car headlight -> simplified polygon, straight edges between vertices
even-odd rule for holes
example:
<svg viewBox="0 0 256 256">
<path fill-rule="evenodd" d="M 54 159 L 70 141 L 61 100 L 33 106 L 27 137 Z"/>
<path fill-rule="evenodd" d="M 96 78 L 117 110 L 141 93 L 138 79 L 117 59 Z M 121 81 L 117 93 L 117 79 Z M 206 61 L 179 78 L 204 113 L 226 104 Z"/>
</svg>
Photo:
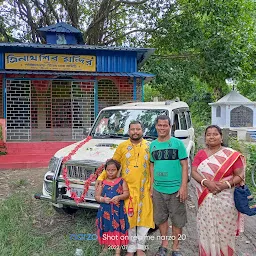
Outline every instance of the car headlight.
<svg viewBox="0 0 256 256">
<path fill-rule="evenodd" d="M 60 168 L 62 160 L 61 158 L 58 158 L 54 156 L 55 157 L 52 157 L 49 163 L 48 170 L 48 171 L 53 173 Z"/>
</svg>

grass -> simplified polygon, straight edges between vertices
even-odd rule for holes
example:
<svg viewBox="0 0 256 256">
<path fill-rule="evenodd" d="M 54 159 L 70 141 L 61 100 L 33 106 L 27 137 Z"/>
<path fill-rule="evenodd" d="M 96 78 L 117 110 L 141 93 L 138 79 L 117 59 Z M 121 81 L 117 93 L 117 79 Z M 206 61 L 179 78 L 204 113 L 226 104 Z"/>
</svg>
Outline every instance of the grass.
<svg viewBox="0 0 256 256">
<path fill-rule="evenodd" d="M 17 192 L 5 200 L 0 203 L 0 255 L 7 256 L 38 256 L 43 255 L 47 256 L 74 255 L 76 248 L 80 248 L 84 250 L 84 255 L 99 255 L 101 249 L 97 241 L 90 241 L 85 239 L 82 241 L 78 241 L 70 240 L 70 234 L 95 234 L 95 221 L 96 211 L 79 211 L 75 216 L 62 215 L 55 212 L 47 202 L 38 201 L 32 197 L 31 192 Z"/>
<path fill-rule="evenodd" d="M 240 152 L 245 156 L 246 160 L 246 183 L 253 194 L 256 195 L 256 187 L 253 185 L 252 180 L 252 171 L 256 162 L 256 145 L 255 143 L 251 143 L 240 141 L 239 141 L 236 139 L 232 138 L 231 140 L 230 138 L 230 147 Z"/>
<path fill-rule="evenodd" d="M 12 181 L 10 185 L 12 188 L 13 189 L 22 188 L 26 187 L 29 183 L 27 179 L 18 179 L 20 180 Z"/>
</svg>

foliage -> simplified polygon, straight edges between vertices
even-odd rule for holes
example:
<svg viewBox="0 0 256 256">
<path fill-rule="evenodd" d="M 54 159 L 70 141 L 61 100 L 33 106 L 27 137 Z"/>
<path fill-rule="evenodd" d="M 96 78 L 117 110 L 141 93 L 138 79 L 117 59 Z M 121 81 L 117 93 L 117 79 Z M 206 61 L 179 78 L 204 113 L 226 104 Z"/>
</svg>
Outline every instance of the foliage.
<svg viewBox="0 0 256 256">
<path fill-rule="evenodd" d="M 256 101 L 256 82 L 253 80 L 248 80 L 244 81 L 240 81 L 237 85 L 237 88 L 242 95 L 246 95 L 246 97 L 247 97 L 252 101 Z"/>
<path fill-rule="evenodd" d="M 230 88 L 226 81 L 227 79 L 231 78 L 242 93 L 254 100 L 256 95 L 252 89 L 256 87 L 254 80 L 255 70 L 255 28 L 255 10 L 254 1 L 250 0 L 211 1 L 201 0 L 181 0 L 173 2 L 172 8 L 165 13 L 157 26 L 158 28 L 153 35 L 150 41 L 152 46 L 157 48 L 156 55 L 149 60 L 144 70 L 156 74 L 156 79 L 151 85 L 152 88 L 156 88 L 162 95 L 166 95 L 171 98 L 178 96 L 183 100 L 189 102 L 194 119 L 202 125 L 210 122 L 210 109 L 209 102 L 214 102 L 229 92 Z"/>
<path fill-rule="evenodd" d="M 164 13 L 169 7 L 168 1 L 160 0 L 91 0 L 69 0 L 71 1 L 62 0 L 5 0 L 0 8 L 0 12 L 3 23 L 2 30 L 0 30 L 0 37 L 4 41 L 9 41 L 17 40 L 31 42 L 44 42 L 44 40 L 37 30 L 38 28 L 48 26 L 57 22 L 66 22 L 79 29 L 83 32 L 84 39 L 87 44 L 94 45 L 116 45 L 127 44 L 131 45 L 147 41 L 149 36 L 156 27 L 157 22 L 160 17 L 159 13 Z"/>
<path fill-rule="evenodd" d="M 252 170 L 256 163 L 256 144 L 250 143 L 246 143 L 242 141 L 240 141 L 234 138 L 231 138 L 229 141 L 229 146 L 234 149 L 240 152 L 245 156 L 246 160 L 246 182 L 252 192 L 256 193 L 256 188 L 253 186 L 252 181 Z"/>
<path fill-rule="evenodd" d="M 248 160 L 252 166 L 253 165 L 256 164 L 256 145 L 254 144 L 249 144 L 247 147 L 247 151 L 250 156 L 250 158 Z"/>
<path fill-rule="evenodd" d="M 201 149 L 205 148 L 205 135 L 204 137 L 205 130 L 207 126 L 203 126 L 199 125 L 195 122 L 193 122 L 194 131 L 195 135 L 195 152 L 197 152 Z"/>
<path fill-rule="evenodd" d="M 225 1 L 219 0 L 215 1 L 197 0 L 183 0 L 175 2 L 174 8 L 169 10 L 160 22 L 159 29 L 153 39 L 153 43 L 158 47 L 158 52 L 162 54 L 174 54 L 185 57 L 185 61 L 189 61 L 192 68 L 197 67 L 196 75 L 200 78 L 200 80 L 206 82 L 215 89 L 215 93 L 218 97 L 222 96 L 226 87 L 225 79 L 230 78 L 239 80 L 239 78 L 250 77 L 254 62 L 253 57 L 255 50 L 255 23 L 253 17 L 253 13 L 255 13 L 254 5 L 254 1 L 242 0 L 235 0 Z"/>
<path fill-rule="evenodd" d="M 211 118 L 210 114 L 211 112 L 211 108 L 209 104 L 207 103 L 214 102 L 214 99 L 215 100 L 212 88 L 206 83 L 201 82 L 197 77 L 192 77 L 191 80 L 193 84 L 192 89 L 190 93 L 191 94 L 187 96 L 185 100 L 189 104 L 191 112 L 192 112 L 193 123 L 196 123 L 198 127 L 199 126 L 203 125 L 208 124 L 211 122 Z"/>
<path fill-rule="evenodd" d="M 235 137 L 230 137 L 228 143 L 229 145 L 228 146 L 235 150 L 239 151 L 240 152 L 244 155 L 248 154 L 247 153 L 247 147 L 244 141 L 240 141 Z"/>
<path fill-rule="evenodd" d="M 150 86 L 157 89 L 166 99 L 172 99 L 178 97 L 182 100 L 187 96 L 192 89 L 192 84 L 190 80 L 190 76 L 192 75 L 190 67 L 188 62 L 177 60 L 173 60 L 171 61 L 167 59 L 153 58 L 143 67 L 144 71 L 156 74 L 156 79 L 152 81 Z"/>
<path fill-rule="evenodd" d="M 193 122 L 199 125 L 210 124 L 210 107 L 208 103 L 215 101 L 213 90 L 207 83 L 201 81 L 197 76 L 193 76 L 193 70 L 196 71 L 196 65 L 192 69 L 188 61 L 178 60 L 165 60 L 156 58 L 149 62 L 145 65 L 144 70 L 156 74 L 156 79 L 146 88 L 145 95 L 145 99 L 152 100 L 152 95 L 157 96 L 161 99 L 173 99 L 177 97 L 186 102 L 187 102 L 190 107 L 192 114 Z"/>
<path fill-rule="evenodd" d="M 155 97 L 156 98 L 160 101 L 162 101 L 166 99 L 167 98 L 163 98 L 162 94 L 155 88 L 148 84 L 147 83 L 144 87 L 144 100 L 145 102 L 152 101 L 153 101 Z"/>
</svg>

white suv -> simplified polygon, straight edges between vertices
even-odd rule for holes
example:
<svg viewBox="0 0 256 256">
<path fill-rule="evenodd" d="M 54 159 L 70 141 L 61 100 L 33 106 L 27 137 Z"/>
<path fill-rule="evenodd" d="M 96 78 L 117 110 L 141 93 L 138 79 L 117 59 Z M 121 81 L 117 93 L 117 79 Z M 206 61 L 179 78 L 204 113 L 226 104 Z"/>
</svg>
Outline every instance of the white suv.
<svg viewBox="0 0 256 256">
<path fill-rule="evenodd" d="M 101 165 L 108 159 L 112 157 L 117 145 L 128 138 L 128 126 L 131 121 L 138 120 L 144 125 L 144 138 L 151 141 L 157 138 L 157 133 L 155 127 L 155 121 L 157 116 L 162 114 L 170 116 L 172 124 L 171 135 L 181 139 L 184 143 L 189 157 L 189 177 L 191 173 L 191 163 L 195 148 L 194 139 L 194 130 L 192 126 L 191 118 L 188 105 L 184 102 L 178 101 L 168 101 L 164 102 L 136 102 L 105 108 L 101 110 L 92 127 L 88 135 L 93 138 L 80 148 L 65 165 L 68 171 L 68 177 L 72 190 L 76 192 L 79 197 L 82 194 L 84 181 Z M 86 201 L 77 205 L 71 197 L 70 192 L 66 188 L 65 182 L 62 175 L 63 168 L 62 159 L 70 153 L 80 142 L 77 142 L 56 152 L 50 162 L 48 172 L 44 175 L 43 190 L 43 194 L 35 194 L 35 198 L 50 201 L 57 211 L 63 211 L 67 213 L 73 213 L 80 207 L 97 209 L 99 205 L 94 198 L 94 192 L 95 190 L 94 183 L 92 183 L 85 198 Z"/>
</svg>

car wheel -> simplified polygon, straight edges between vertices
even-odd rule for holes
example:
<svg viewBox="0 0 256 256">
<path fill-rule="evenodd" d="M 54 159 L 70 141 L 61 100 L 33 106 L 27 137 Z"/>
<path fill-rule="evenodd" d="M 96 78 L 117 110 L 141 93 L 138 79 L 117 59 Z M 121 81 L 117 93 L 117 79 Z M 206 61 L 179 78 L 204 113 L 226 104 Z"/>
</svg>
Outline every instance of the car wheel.
<svg viewBox="0 0 256 256">
<path fill-rule="evenodd" d="M 71 215 L 77 212 L 78 210 L 79 209 L 68 207 L 69 206 L 60 208 L 53 205 L 52 207 L 53 207 L 55 211 L 61 214 L 67 214 Z"/>
</svg>

